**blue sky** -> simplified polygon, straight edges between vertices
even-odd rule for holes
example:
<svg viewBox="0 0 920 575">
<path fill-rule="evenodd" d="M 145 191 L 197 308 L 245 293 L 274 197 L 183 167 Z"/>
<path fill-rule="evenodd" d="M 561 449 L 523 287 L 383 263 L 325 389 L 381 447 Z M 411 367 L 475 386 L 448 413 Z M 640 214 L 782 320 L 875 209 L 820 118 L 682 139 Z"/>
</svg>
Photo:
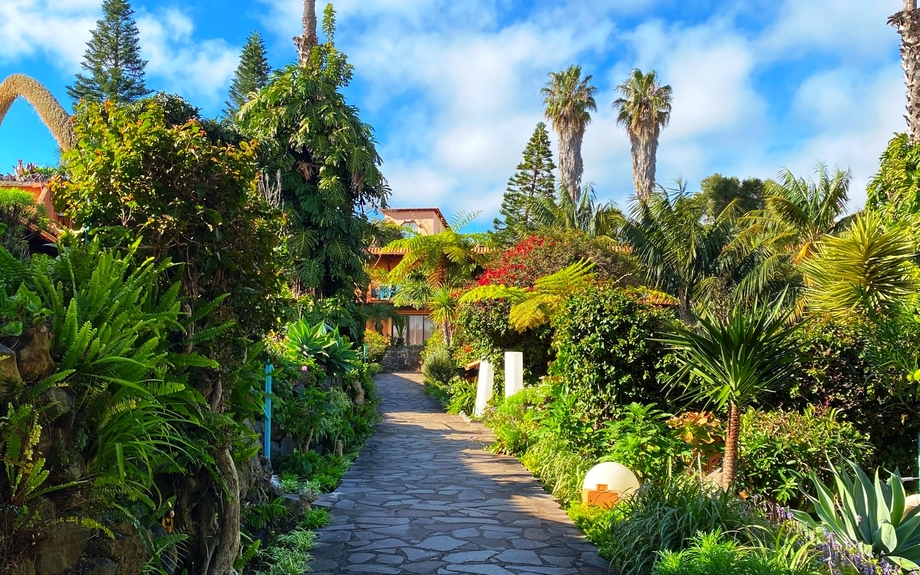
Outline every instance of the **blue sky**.
<svg viewBox="0 0 920 575">
<path fill-rule="evenodd" d="M 899 65 L 897 33 L 885 20 L 903 6 L 900 0 L 415 0 L 334 0 L 340 20 L 336 41 L 357 69 L 348 97 L 375 130 L 396 207 L 439 205 L 445 213 L 482 210 L 476 227 L 486 227 L 497 213 L 504 188 L 543 109 L 539 91 L 549 73 L 576 63 L 595 78 L 599 107 L 584 142 L 585 181 L 593 183 L 599 197 L 626 206 L 632 191 L 629 143 L 610 106 L 615 88 L 633 67 L 655 70 L 675 91 L 671 125 L 662 132 L 657 179 L 666 185 L 681 176 L 695 190 L 700 179 L 715 172 L 742 177 L 773 177 L 783 166 L 807 176 L 818 161 L 852 170 L 851 210 L 864 204 L 866 182 L 876 170 L 879 156 L 894 132 L 903 130 L 904 85 Z M 185 2 L 134 0 L 144 58 L 148 60 L 148 86 L 181 94 L 212 116 L 220 113 L 242 44 L 253 29 L 264 33 L 273 66 L 285 65 L 296 56 L 291 38 L 299 33 L 302 0 L 189 0 Z M 76 73 L 102 0 L 0 0 L 0 78 L 19 71 L 38 78 L 69 106 L 65 88 Z M 25 103 L 16 103 L 0 130 L 0 171 L 7 172 L 18 159 L 49 164 L 57 161 L 55 143 Z"/>
</svg>

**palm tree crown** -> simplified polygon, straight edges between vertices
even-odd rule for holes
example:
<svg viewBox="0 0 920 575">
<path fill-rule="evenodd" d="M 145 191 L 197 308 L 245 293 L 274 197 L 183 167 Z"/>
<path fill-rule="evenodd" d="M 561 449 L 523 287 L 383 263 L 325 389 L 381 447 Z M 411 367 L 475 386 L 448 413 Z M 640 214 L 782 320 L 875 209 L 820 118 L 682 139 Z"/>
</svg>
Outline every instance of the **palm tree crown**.
<svg viewBox="0 0 920 575">
<path fill-rule="evenodd" d="M 590 84 L 592 75 L 581 77 L 581 66 L 573 65 L 564 71 L 549 74 L 550 80 L 540 92 L 544 96 L 545 116 L 551 123 L 559 138 L 559 166 L 562 186 L 570 195 L 574 203 L 578 202 L 581 190 L 580 185 L 583 168 L 581 149 L 585 129 L 591 120 L 591 112 L 597 110 L 595 98 L 596 87 Z"/>
<path fill-rule="evenodd" d="M 654 70 L 646 74 L 635 68 L 625 82 L 616 88 L 622 96 L 613 102 L 614 109 L 618 110 L 617 122 L 625 126 L 631 142 L 633 165 L 634 183 L 638 198 L 643 201 L 647 200 L 651 195 L 655 185 L 656 158 L 660 129 L 668 125 L 672 108 L 672 89 L 669 85 L 661 86 Z"/>
</svg>

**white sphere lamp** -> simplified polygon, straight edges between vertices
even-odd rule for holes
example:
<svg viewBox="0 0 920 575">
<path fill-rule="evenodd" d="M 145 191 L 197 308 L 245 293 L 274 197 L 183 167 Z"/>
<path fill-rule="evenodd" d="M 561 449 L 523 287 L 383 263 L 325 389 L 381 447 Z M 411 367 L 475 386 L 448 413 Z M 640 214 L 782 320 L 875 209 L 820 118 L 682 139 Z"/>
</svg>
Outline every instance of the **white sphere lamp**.
<svg viewBox="0 0 920 575">
<path fill-rule="evenodd" d="M 592 504 L 608 508 L 612 507 L 619 500 L 629 496 L 639 489 L 640 483 L 635 474 L 626 467 L 621 464 L 613 462 L 603 462 L 593 467 L 587 474 L 583 483 L 582 502 L 586 504 Z"/>
</svg>

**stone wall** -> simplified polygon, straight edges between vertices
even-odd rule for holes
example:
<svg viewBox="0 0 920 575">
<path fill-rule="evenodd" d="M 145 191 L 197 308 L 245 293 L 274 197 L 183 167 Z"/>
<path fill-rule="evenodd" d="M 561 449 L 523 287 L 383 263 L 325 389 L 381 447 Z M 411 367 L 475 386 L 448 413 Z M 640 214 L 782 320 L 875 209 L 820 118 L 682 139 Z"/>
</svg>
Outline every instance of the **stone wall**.
<svg viewBox="0 0 920 575">
<path fill-rule="evenodd" d="M 418 346 L 404 346 L 400 347 L 392 347 L 387 350 L 386 354 L 381 362 L 384 372 L 416 372 L 421 371 L 421 353 L 424 347 Z"/>
</svg>

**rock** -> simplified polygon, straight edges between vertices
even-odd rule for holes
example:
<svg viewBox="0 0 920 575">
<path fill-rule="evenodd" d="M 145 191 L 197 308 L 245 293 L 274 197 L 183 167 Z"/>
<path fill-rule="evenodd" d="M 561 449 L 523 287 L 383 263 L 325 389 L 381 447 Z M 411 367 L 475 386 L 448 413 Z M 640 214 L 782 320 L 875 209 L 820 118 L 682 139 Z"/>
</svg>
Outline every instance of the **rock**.
<svg viewBox="0 0 920 575">
<path fill-rule="evenodd" d="M 341 457 L 343 456 L 344 444 L 342 440 L 336 440 L 335 445 L 334 451 L 334 455 L 337 457 Z"/>
<path fill-rule="evenodd" d="M 303 514 L 311 510 L 311 502 L 316 498 L 310 494 L 303 495 L 293 494 L 287 494 L 283 496 L 283 502 L 286 508 L 293 513 L 298 514 Z"/>
<path fill-rule="evenodd" d="M 64 522 L 56 524 L 51 530 L 49 536 L 38 545 L 35 569 L 36 575 L 61 575 L 76 565 L 80 559 L 91 534 L 90 530 L 77 524 Z"/>
<path fill-rule="evenodd" d="M 273 456 L 280 458 L 289 455 L 293 453 L 295 449 L 295 443 L 293 437 L 287 436 L 280 440 L 278 451 L 276 456 L 273 450 Z"/>
<path fill-rule="evenodd" d="M 85 565 L 84 575 L 117 575 L 118 565 L 109 559 L 103 558 L 94 558 L 86 561 L 84 565 Z"/>
<path fill-rule="evenodd" d="M 147 559 L 146 549 L 138 533 L 131 525 L 125 523 L 120 525 L 114 530 L 116 538 L 108 548 L 118 567 L 117 575 L 136 575 L 143 571 L 143 567 Z"/>
<path fill-rule="evenodd" d="M 39 404 L 48 406 L 47 413 L 52 420 L 72 411 L 74 403 L 74 399 L 63 389 L 59 388 L 52 388 L 40 396 Z"/>
<path fill-rule="evenodd" d="M 353 403 L 360 406 L 365 404 L 365 397 L 366 395 L 362 385 L 361 381 L 356 379 L 352 381 L 352 386 L 354 390 L 354 394 Z"/>
<path fill-rule="evenodd" d="M 0 391 L 5 390 L 4 382 L 15 381 L 21 381 L 21 377 L 17 362 L 16 353 L 12 350 L 4 345 L 0 344 Z"/>
<path fill-rule="evenodd" d="M 45 378 L 54 373 L 56 367 L 50 353 L 52 336 L 47 326 L 39 325 L 25 332 L 20 339 L 23 346 L 18 355 L 18 366 L 21 377 L 25 380 L 37 380 Z"/>
<path fill-rule="evenodd" d="M 35 570 L 34 562 L 30 559 L 24 559 L 19 563 L 14 566 L 9 573 L 12 575 L 35 575 L 36 571 Z"/>
</svg>

